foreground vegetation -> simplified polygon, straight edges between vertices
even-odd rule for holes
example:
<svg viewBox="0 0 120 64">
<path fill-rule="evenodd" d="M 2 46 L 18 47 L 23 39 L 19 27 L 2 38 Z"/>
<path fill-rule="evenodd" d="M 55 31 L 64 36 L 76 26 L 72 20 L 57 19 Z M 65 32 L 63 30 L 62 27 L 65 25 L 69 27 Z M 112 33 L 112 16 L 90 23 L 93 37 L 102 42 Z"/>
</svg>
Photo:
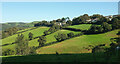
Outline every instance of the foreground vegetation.
<svg viewBox="0 0 120 64">
<path fill-rule="evenodd" d="M 52 54 L 46 54 L 34 55 L 20 56 L 6 56 L 2 58 L 4 64 L 4 62 L 120 62 L 119 61 L 117 58 L 119 58 L 115 55 L 113 55 L 110 59 L 109 61 L 107 58 L 107 61 L 106 60 L 103 53 L 98 53 L 95 55 L 94 55 L 91 53 L 84 53 L 80 54 L 58 54 L 60 55 Z"/>
</svg>

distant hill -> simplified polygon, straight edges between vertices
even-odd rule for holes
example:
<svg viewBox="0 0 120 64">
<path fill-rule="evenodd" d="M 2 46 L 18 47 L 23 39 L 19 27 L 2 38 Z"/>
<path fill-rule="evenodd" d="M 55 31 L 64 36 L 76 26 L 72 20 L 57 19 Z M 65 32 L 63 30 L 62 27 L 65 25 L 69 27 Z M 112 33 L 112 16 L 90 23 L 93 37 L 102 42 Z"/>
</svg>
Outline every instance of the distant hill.
<svg viewBox="0 0 120 64">
<path fill-rule="evenodd" d="M 1 27 L 0 30 L 4 30 L 12 27 L 21 27 L 26 28 L 33 27 L 35 23 L 38 23 L 36 22 L 27 23 L 21 22 L 10 22 L 6 23 L 0 23 L 2 25 L 2 29 Z"/>
</svg>

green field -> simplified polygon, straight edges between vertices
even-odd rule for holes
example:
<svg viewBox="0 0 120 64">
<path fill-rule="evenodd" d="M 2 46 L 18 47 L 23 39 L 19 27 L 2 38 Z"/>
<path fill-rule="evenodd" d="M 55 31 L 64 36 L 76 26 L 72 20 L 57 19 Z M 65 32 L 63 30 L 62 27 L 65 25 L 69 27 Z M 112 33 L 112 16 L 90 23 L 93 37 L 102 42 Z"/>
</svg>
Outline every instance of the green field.
<svg viewBox="0 0 120 64">
<path fill-rule="evenodd" d="M 47 43 L 54 42 L 57 40 L 54 38 L 54 35 L 57 35 L 59 33 L 67 33 L 65 34 L 72 32 L 75 34 L 81 33 L 82 32 L 77 32 L 66 30 L 60 30 L 56 32 L 46 36 L 47 40 L 46 44 Z M 38 46 L 39 45 L 38 40 L 38 38 L 30 41 L 29 42 L 29 46 Z"/>
<path fill-rule="evenodd" d="M 25 39 L 28 39 L 28 36 L 29 32 L 33 33 L 33 37 L 37 37 L 38 36 L 43 35 L 43 33 L 44 31 L 50 29 L 47 27 L 40 27 L 33 30 L 31 30 L 21 33 L 23 34 Z M 13 35 L 9 37 L 5 38 L 1 40 L 2 42 L 2 46 L 4 44 L 8 44 L 14 42 L 15 42 L 15 40 L 18 34 L 14 34 L 16 35 Z"/>
<path fill-rule="evenodd" d="M 66 40 L 59 43 L 54 44 L 52 45 L 43 47 L 38 49 L 37 52 L 39 54 L 54 54 L 56 51 L 60 53 L 90 53 L 91 51 L 90 49 L 89 51 L 85 49 L 83 48 L 86 47 L 89 45 L 93 45 L 94 46 L 100 44 L 104 44 L 104 43 L 108 45 L 112 42 L 110 42 L 110 38 L 112 38 L 117 37 L 116 32 L 117 34 L 118 30 L 113 30 L 115 31 L 111 31 L 106 33 L 100 34 L 88 35 L 84 35 L 77 37 Z"/>
<path fill-rule="evenodd" d="M 17 31 L 17 33 L 30 30 L 30 29 L 37 28 L 35 27 L 30 27 L 32 28 L 28 28 L 21 30 Z"/>
<path fill-rule="evenodd" d="M 66 30 L 60 30 L 52 34 L 46 36 L 47 40 L 46 44 L 47 43 L 48 43 L 56 41 L 56 38 L 55 40 L 54 35 L 57 35 L 59 33 L 68 33 L 73 32 L 75 34 L 81 33 L 82 32 L 77 32 Z M 37 39 L 32 39 L 34 40 L 29 41 L 29 46 L 38 46 L 39 45 L 38 41 L 38 37 Z M 1 47 L 3 48 L 3 50 L 8 49 L 14 49 L 15 45 L 14 43 L 13 45 L 9 45 Z M 41 33 L 43 33 L 42 31 Z M 40 36 L 40 35 L 39 34 L 39 36 Z"/>
<path fill-rule="evenodd" d="M 84 30 L 88 30 L 92 24 L 82 24 L 78 25 L 69 26 L 66 28 L 72 28 Z"/>
<path fill-rule="evenodd" d="M 109 46 L 110 42 L 111 44 L 110 39 L 112 38 L 119 37 L 116 34 L 120 29 L 115 30 L 104 33 L 100 34 L 84 35 L 68 39 L 61 42 L 57 42 L 57 43 L 42 47 L 37 49 L 36 51 L 38 55 L 34 55 L 20 56 L 15 55 L 11 56 L 2 56 L 3 58 L 3 62 L 82 62 L 80 61 L 84 62 L 88 61 L 89 62 L 95 62 L 94 57 L 93 59 L 93 54 L 91 52 L 92 50 L 85 49 L 85 47 L 89 47 L 87 46 L 91 45 L 95 46 L 101 44 L 106 44 L 106 46 Z M 45 33 L 43 33 L 44 31 L 49 29 L 49 27 L 39 27 L 37 28 L 34 27 L 30 28 L 18 31 L 18 32 L 23 32 L 22 33 L 24 35 L 25 39 L 28 39 L 28 36 L 29 32 L 33 33 L 33 37 L 35 37 L 43 35 Z M 51 34 L 44 36 L 47 38 L 47 42 L 44 44 L 53 43 L 51 42 L 56 42 L 56 38 L 55 40 L 54 35 L 57 35 L 59 33 L 64 33 L 66 34 L 72 32 L 75 34 L 82 33 L 79 31 L 73 31 L 62 29 L 63 30 L 59 30 Z M 1 40 L 0 41 L 2 41 L 2 45 L 4 44 L 8 44 L 14 42 L 15 42 L 15 40 L 17 36 L 17 34 L 10 36 Z M 72 28 L 84 30 L 88 30 L 90 28 L 91 24 L 82 24 L 80 25 L 76 25 L 70 26 L 67 28 Z M 38 46 L 39 45 L 38 40 L 38 38 L 34 39 L 29 41 L 29 45 L 30 47 L 34 46 Z M 17 44 L 14 44 L 10 45 L 2 46 L 2 50 L 10 49 L 14 50 L 16 45 Z M 105 61 L 103 57 L 105 56 L 103 54 L 98 53 L 96 57 L 97 57 L 97 62 Z M 117 58 L 115 57 L 111 57 L 110 62 L 119 61 L 115 59 Z M 60 53 L 58 54 L 60 55 L 56 55 L 56 52 Z M 36 28 L 32 30 L 29 30 L 33 28 Z M 26 31 L 24 32 L 21 31 Z M 26 60 L 23 60 L 24 59 Z"/>
</svg>

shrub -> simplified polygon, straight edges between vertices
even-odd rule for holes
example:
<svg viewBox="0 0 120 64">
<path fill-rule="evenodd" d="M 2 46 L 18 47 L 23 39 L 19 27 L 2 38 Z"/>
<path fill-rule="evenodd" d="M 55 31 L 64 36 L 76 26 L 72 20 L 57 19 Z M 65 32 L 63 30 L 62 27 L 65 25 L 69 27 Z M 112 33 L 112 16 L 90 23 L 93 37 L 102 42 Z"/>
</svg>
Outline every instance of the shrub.
<svg viewBox="0 0 120 64">
<path fill-rule="evenodd" d="M 72 32 L 71 32 L 66 35 L 70 38 L 74 37 L 74 33 Z"/>
<path fill-rule="evenodd" d="M 4 51 L 2 51 L 2 55 L 4 56 L 11 55 L 15 55 L 16 53 L 16 51 L 14 50 L 8 49 Z"/>
<path fill-rule="evenodd" d="M 67 39 L 68 38 L 67 34 L 64 34 L 58 33 L 58 35 L 53 36 L 55 37 L 57 41 L 62 41 Z"/>
</svg>

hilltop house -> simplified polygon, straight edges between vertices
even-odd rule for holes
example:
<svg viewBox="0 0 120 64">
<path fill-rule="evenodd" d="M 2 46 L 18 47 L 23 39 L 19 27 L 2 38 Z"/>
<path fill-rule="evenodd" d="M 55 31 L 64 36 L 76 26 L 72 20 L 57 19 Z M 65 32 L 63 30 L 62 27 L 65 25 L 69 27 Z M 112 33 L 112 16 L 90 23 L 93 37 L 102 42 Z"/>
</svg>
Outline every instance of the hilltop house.
<svg viewBox="0 0 120 64">
<path fill-rule="evenodd" d="M 96 22 L 100 19 L 98 18 L 93 19 L 85 20 L 88 22 Z"/>
<path fill-rule="evenodd" d="M 94 18 L 96 19 L 92 19 L 91 22 L 96 22 L 100 19 L 98 18 Z"/>
<path fill-rule="evenodd" d="M 92 19 L 89 19 L 85 21 L 89 22 L 92 21 L 90 20 Z"/>
<path fill-rule="evenodd" d="M 66 22 L 55 22 L 56 25 L 58 25 L 62 26 L 66 24 Z"/>
<path fill-rule="evenodd" d="M 110 15 L 108 16 L 104 16 L 107 18 L 111 21 L 113 17 L 114 16 Z"/>
</svg>

